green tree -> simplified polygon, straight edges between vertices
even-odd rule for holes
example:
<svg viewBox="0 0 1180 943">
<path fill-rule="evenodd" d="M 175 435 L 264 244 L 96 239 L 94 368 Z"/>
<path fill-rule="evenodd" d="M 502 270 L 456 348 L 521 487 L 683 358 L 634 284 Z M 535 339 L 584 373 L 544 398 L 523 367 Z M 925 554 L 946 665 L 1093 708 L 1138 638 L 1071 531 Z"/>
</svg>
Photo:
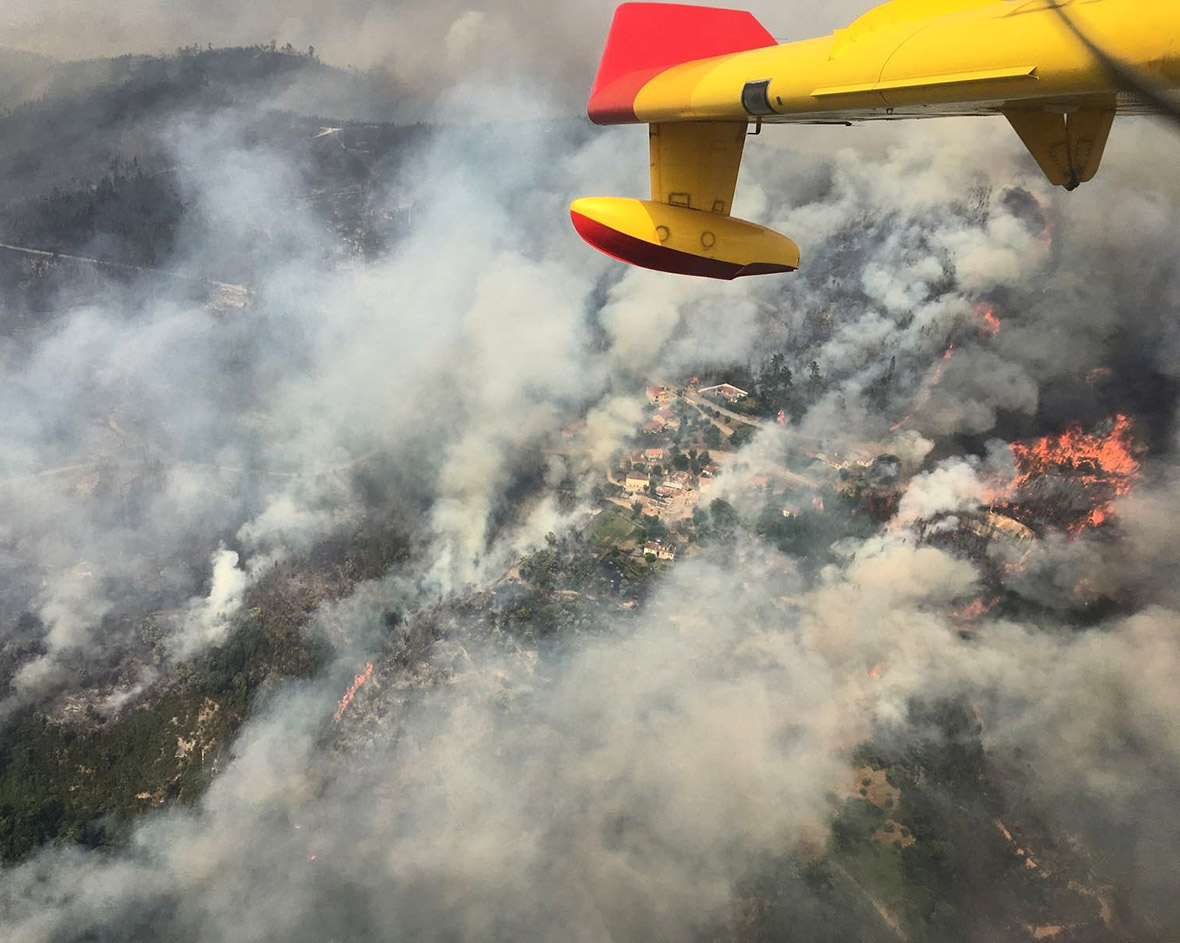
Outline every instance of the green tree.
<svg viewBox="0 0 1180 943">
<path fill-rule="evenodd" d="M 757 427 L 753 426 L 743 425 L 736 429 L 731 438 L 731 444 L 735 447 L 741 447 L 753 439 L 757 432 Z"/>
<path fill-rule="evenodd" d="M 761 413 L 772 414 L 789 407 L 793 380 L 793 373 L 786 365 L 783 354 L 776 352 L 772 357 L 760 376 L 756 387 L 758 398 L 762 406 Z"/>
<path fill-rule="evenodd" d="M 824 391 L 824 380 L 820 372 L 818 364 L 816 360 L 811 360 L 808 364 L 808 382 L 807 380 L 808 393 L 813 396 L 818 396 Z"/>
<path fill-rule="evenodd" d="M 661 540 L 668 536 L 669 530 L 666 524 L 655 515 L 644 515 L 643 522 L 648 539 Z"/>
<path fill-rule="evenodd" d="M 709 512 L 713 525 L 719 530 L 731 530 L 738 524 L 738 513 L 731 503 L 720 497 L 712 501 L 709 506 Z"/>
</svg>

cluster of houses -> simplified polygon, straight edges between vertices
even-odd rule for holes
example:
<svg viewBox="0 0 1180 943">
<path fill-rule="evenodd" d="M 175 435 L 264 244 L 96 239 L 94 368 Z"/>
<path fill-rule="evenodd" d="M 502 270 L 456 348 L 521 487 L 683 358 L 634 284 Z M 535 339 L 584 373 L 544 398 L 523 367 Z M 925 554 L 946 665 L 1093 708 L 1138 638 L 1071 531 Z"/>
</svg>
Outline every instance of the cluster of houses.
<svg viewBox="0 0 1180 943">
<path fill-rule="evenodd" d="M 665 387 L 649 386 L 646 392 L 649 403 L 657 407 L 651 419 L 642 426 L 643 433 L 647 435 L 658 435 L 664 432 L 673 432 L 681 427 L 681 419 L 674 406 L 676 399 L 674 394 Z"/>
<path fill-rule="evenodd" d="M 696 474 L 685 468 L 683 459 L 677 461 L 676 451 L 653 445 L 635 449 L 623 457 L 621 463 L 625 469 L 616 483 L 622 486 L 622 498 L 629 502 L 637 501 L 641 504 L 643 513 L 670 522 L 690 517 L 698 495 L 710 491 L 717 470 L 715 464 L 696 469 Z M 646 388 L 646 397 L 653 411 L 641 428 L 643 434 L 654 437 L 666 433 L 672 433 L 681 428 L 684 407 L 677 392 L 667 387 L 652 385 Z M 675 540 L 646 540 L 641 549 L 646 558 L 671 562 L 676 558 Z M 736 402 L 749 394 L 728 383 L 698 390 L 730 403 Z M 579 430 L 571 424 L 571 428 L 563 430 L 568 437 Z M 620 504 L 626 503 L 621 499 L 615 499 Z M 695 387 L 695 378 L 689 384 Z"/>
<path fill-rule="evenodd" d="M 688 470 L 674 470 L 661 477 L 652 475 L 649 470 L 654 466 L 664 467 L 667 456 L 666 450 L 659 448 L 634 450 L 630 455 L 629 467 L 623 479 L 624 491 L 628 494 L 648 493 L 654 477 L 658 483 L 654 489 L 654 496 L 664 499 L 694 491 L 694 477 Z M 703 493 L 709 491 L 716 466 L 710 465 L 701 471 L 695 483 L 697 489 Z"/>
</svg>

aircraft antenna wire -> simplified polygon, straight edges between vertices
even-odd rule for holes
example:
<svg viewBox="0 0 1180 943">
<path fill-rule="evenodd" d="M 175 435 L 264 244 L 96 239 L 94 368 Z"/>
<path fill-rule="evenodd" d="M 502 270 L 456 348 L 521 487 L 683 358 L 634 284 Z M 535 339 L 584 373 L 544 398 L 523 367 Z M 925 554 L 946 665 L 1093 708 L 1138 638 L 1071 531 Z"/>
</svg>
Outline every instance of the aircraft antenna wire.
<svg viewBox="0 0 1180 943">
<path fill-rule="evenodd" d="M 1180 108 L 1140 73 L 1117 60 L 1103 49 L 1081 29 L 1072 17 L 1068 14 L 1059 0 L 1044 0 L 1071 32 L 1087 49 L 1106 68 L 1122 83 L 1147 103 L 1157 109 L 1162 116 L 1180 129 Z"/>
</svg>

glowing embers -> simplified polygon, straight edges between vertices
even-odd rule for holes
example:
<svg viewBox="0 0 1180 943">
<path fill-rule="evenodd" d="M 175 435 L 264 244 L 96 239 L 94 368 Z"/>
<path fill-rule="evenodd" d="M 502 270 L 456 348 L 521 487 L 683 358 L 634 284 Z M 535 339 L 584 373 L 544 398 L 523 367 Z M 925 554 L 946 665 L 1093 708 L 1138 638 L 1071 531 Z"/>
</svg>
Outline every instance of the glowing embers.
<svg viewBox="0 0 1180 943">
<path fill-rule="evenodd" d="M 334 722 L 339 723 L 346 709 L 351 703 L 360 687 L 372 676 L 374 669 L 372 663 L 367 663 L 364 671 L 356 676 L 342 698 L 334 715 Z"/>
<path fill-rule="evenodd" d="M 1017 469 L 1015 479 L 991 496 L 991 504 L 1036 506 L 1035 515 L 1072 533 L 1101 524 L 1109 518 L 1114 500 L 1130 491 L 1140 470 L 1140 462 L 1135 458 L 1132 419 L 1117 414 L 1095 432 L 1087 432 L 1075 426 L 1058 435 L 1045 436 L 1028 443 L 1012 443 L 1010 447 Z"/>
<path fill-rule="evenodd" d="M 928 404 L 934 391 L 942 381 L 947 368 L 956 348 L 956 340 L 951 340 L 929 376 L 924 380 L 908 413 L 890 426 L 890 432 L 896 431 L 905 425 Z M 994 306 L 988 302 L 978 302 L 972 306 L 976 333 L 981 341 L 990 341 L 997 337 L 1002 327 L 1001 319 L 995 314 Z M 959 341 L 967 340 L 961 330 L 957 335 Z M 892 376 L 892 365 L 887 379 Z"/>
<path fill-rule="evenodd" d="M 973 624 L 989 612 L 998 602 L 998 598 L 991 598 L 986 600 L 982 597 L 976 597 L 963 605 L 951 611 L 950 616 L 951 620 L 958 625 L 963 626 Z"/>
<path fill-rule="evenodd" d="M 908 422 L 914 414 L 927 404 L 934 390 L 941 382 L 948 363 L 955 351 L 955 344 L 950 342 L 936 365 L 934 371 L 922 386 L 913 407 L 909 413 L 890 426 L 890 432 L 895 432 Z"/>
<path fill-rule="evenodd" d="M 973 310 L 978 320 L 977 332 L 980 338 L 986 340 L 994 339 L 999 334 L 1001 327 L 1001 320 L 995 315 L 993 306 L 985 303 L 980 303 L 973 306 Z"/>
</svg>

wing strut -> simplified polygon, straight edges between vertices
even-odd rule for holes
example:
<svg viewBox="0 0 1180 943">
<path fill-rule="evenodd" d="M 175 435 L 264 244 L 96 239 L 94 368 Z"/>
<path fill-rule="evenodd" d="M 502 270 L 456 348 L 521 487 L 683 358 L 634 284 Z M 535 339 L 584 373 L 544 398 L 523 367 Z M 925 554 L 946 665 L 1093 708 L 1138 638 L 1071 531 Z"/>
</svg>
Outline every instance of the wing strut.
<svg viewBox="0 0 1180 943">
<path fill-rule="evenodd" d="M 586 241 L 608 254 L 636 265 L 663 271 L 725 279 L 749 275 L 793 271 L 799 264 L 799 249 L 788 237 L 730 215 L 748 124 L 745 118 L 737 121 L 660 123 L 650 125 L 651 201 L 604 197 L 583 198 L 570 205 L 574 226 Z"/>
<path fill-rule="evenodd" d="M 747 129 L 747 120 L 734 122 L 706 122 L 656 123 L 649 126 L 649 140 L 651 175 L 651 197 L 653 201 L 726 215 L 730 215 Z"/>
</svg>

